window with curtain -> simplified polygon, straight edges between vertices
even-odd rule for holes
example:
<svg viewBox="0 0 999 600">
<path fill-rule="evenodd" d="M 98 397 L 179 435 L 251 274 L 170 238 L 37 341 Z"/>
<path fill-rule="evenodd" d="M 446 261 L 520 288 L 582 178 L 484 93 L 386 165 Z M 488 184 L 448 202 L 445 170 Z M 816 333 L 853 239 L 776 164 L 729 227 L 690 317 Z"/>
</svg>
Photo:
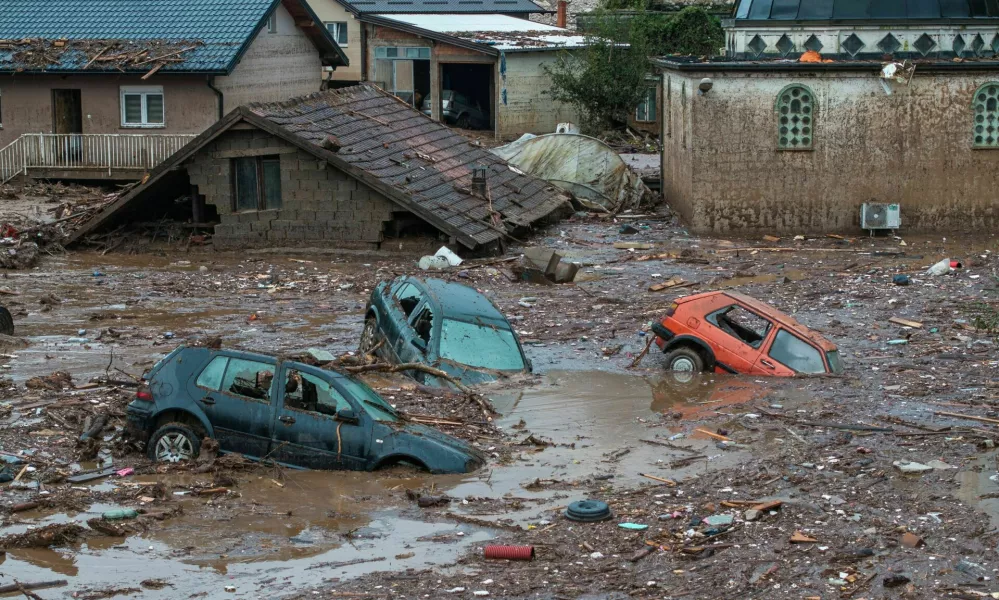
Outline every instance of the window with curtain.
<svg viewBox="0 0 999 600">
<path fill-rule="evenodd" d="M 163 87 L 159 86 L 134 86 L 120 88 L 121 118 L 122 127 L 163 127 L 165 123 L 165 113 Z"/>
</svg>

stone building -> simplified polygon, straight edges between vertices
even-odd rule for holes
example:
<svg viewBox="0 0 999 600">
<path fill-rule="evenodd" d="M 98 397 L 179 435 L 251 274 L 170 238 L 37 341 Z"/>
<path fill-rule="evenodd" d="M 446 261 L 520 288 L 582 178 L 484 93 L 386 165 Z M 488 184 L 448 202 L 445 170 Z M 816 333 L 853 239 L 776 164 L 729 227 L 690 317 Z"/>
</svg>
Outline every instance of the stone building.
<svg viewBox="0 0 999 600">
<path fill-rule="evenodd" d="M 900 204 L 903 231 L 986 230 L 999 226 L 999 205 L 994 192 L 999 186 L 999 8 L 995 1 L 949 0 L 889 1 L 881 0 L 739 0 L 732 19 L 725 21 L 727 55 L 709 60 L 669 56 L 657 61 L 662 74 L 661 115 L 663 197 L 699 232 L 761 231 L 797 233 L 859 230 L 861 203 L 884 202 Z"/>
<path fill-rule="evenodd" d="M 147 179 L 74 234 L 70 242 L 107 225 L 167 213 L 205 228 L 214 227 L 213 243 L 216 248 L 277 247 L 326 247 L 376 249 L 389 239 L 397 241 L 406 236 L 444 238 L 473 250 L 495 250 L 514 232 L 539 220 L 572 212 L 566 195 L 548 183 L 513 169 L 480 145 L 420 113 L 396 97 L 370 85 L 364 84 L 268 104 L 253 104 L 236 109 L 153 170 Z"/>
</svg>

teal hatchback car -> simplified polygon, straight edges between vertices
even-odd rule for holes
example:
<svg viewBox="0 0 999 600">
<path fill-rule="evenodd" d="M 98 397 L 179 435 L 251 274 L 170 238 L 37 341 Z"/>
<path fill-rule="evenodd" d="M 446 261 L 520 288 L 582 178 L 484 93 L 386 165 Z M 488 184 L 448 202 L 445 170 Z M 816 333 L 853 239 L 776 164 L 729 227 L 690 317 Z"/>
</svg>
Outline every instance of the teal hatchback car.
<svg viewBox="0 0 999 600">
<path fill-rule="evenodd" d="M 509 321 L 489 299 L 468 286 L 436 279 L 422 279 L 405 276 L 381 283 L 374 289 L 366 308 L 365 323 L 359 347 L 361 353 L 374 352 L 377 356 L 394 363 L 419 363 L 442 370 L 467 385 L 490 381 L 502 374 L 530 373 L 532 368 Z M 437 377 L 415 370 L 411 375 L 419 381 L 431 385 L 443 385 Z"/>
</svg>

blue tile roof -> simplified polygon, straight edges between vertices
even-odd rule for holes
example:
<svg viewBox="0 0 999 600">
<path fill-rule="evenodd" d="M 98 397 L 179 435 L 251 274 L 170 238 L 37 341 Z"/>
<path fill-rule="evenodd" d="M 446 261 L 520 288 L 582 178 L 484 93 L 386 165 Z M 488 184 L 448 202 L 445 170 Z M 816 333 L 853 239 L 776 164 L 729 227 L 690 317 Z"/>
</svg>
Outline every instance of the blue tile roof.
<svg viewBox="0 0 999 600">
<path fill-rule="evenodd" d="M 121 42 L 119 49 L 137 51 L 149 46 L 149 54 L 144 58 L 114 65 L 112 61 L 95 61 L 86 71 L 108 71 L 147 72 L 157 63 L 129 64 L 193 46 L 198 46 L 181 54 L 183 61 L 166 63 L 159 72 L 229 72 L 263 20 L 280 0 L 0 0 L 0 71 L 53 72 L 81 70 L 111 40 Z M 52 40 L 69 40 L 65 47 L 53 47 Z M 25 52 L 46 47 L 44 59 L 36 51 L 29 56 Z M 119 50 L 110 50 L 107 55 L 115 55 Z M 32 43 L 18 43 L 30 39 Z"/>
<path fill-rule="evenodd" d="M 360 14 L 377 13 L 381 14 L 396 13 L 441 13 L 462 14 L 485 13 L 513 13 L 518 14 L 552 12 L 529 0 L 341 0 L 347 6 L 355 12 Z"/>
</svg>

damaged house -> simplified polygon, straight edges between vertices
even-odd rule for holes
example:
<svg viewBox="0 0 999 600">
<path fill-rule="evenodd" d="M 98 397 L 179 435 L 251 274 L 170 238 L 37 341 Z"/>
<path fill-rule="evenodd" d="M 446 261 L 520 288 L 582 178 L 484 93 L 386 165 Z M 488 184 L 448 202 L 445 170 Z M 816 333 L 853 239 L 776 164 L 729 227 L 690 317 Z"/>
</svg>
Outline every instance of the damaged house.
<svg viewBox="0 0 999 600">
<path fill-rule="evenodd" d="M 323 67 L 339 68 L 347 64 L 347 58 L 305 0 L 5 0 L 0 3 L 0 143 L 0 183 L 20 174 L 54 177 L 124 179 L 137 178 L 234 108 L 252 101 L 273 101 L 321 90 Z"/>
<path fill-rule="evenodd" d="M 423 114 L 396 97 L 372 85 L 363 84 L 272 103 L 249 104 L 231 112 L 152 171 L 143 183 L 124 195 L 76 232 L 70 242 L 106 226 L 167 214 L 199 224 L 215 223 L 213 243 L 219 249 L 235 249 L 258 246 L 312 246 L 374 248 L 409 235 L 444 236 L 468 249 L 487 251 L 500 249 L 506 238 L 542 219 L 559 217 L 571 211 L 568 196 L 549 183 L 522 173 L 471 140 Z"/>
<path fill-rule="evenodd" d="M 797 233 L 858 230 L 864 203 L 876 203 L 897 207 L 902 231 L 994 230 L 999 223 L 999 206 L 994 197 L 999 180 L 999 4 L 995 0 L 740 0 L 726 26 L 726 56 L 707 60 L 690 57 L 666 57 L 657 61 L 662 73 L 662 171 L 664 197 L 697 232 L 761 231 Z M 867 228 L 900 228 L 875 210 L 864 215 Z"/>
<path fill-rule="evenodd" d="M 553 103 L 545 94 L 551 84 L 542 66 L 555 60 L 559 52 L 572 51 L 586 42 L 583 35 L 565 28 L 567 4 L 559 2 L 556 26 L 530 21 L 529 16 L 550 12 L 531 0 L 310 0 L 350 59 L 350 66 L 331 72 L 329 86 L 336 87 L 367 81 L 393 93 L 436 119 L 459 127 L 493 132 L 496 137 L 511 139 L 528 132 L 541 134 L 554 131 L 557 123 L 577 120 L 571 107 Z"/>
</svg>

